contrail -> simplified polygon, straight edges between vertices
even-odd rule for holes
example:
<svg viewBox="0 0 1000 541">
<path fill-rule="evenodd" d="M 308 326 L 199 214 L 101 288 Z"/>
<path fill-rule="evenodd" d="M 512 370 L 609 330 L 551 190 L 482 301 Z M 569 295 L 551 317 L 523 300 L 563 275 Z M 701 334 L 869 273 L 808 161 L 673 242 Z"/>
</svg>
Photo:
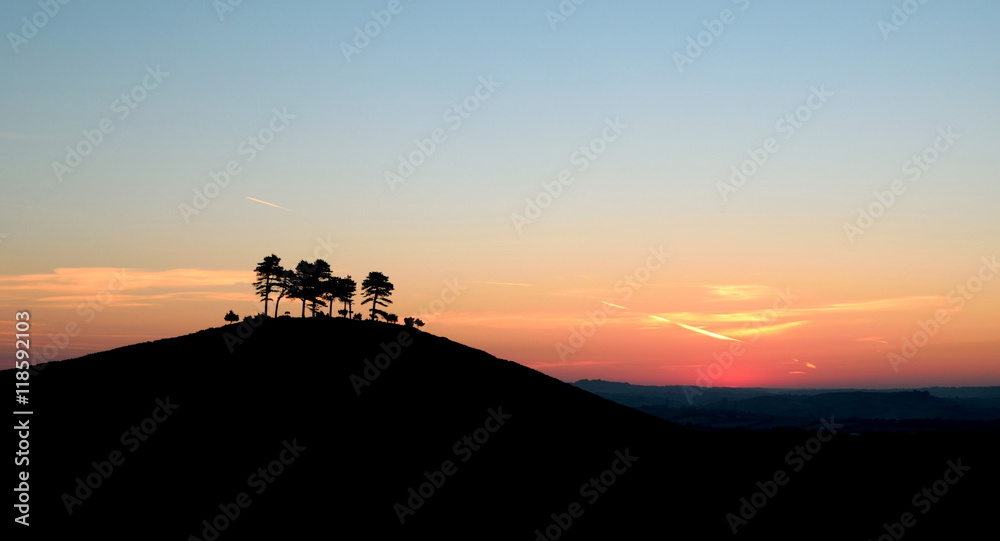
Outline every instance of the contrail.
<svg viewBox="0 0 1000 541">
<path fill-rule="evenodd" d="M 290 209 L 271 203 L 257 199 L 247 196 L 246 197 L 247 199 L 260 203 L 281 209 L 292 212 L 295 212 Z"/>
<path fill-rule="evenodd" d="M 707 331 L 694 327 L 681 323 L 675 323 L 684 328 L 713 337 L 723 340 L 742 342 L 739 340 Z"/>
<path fill-rule="evenodd" d="M 663 322 L 675 324 L 683 328 L 722 340 L 741 342 L 740 340 L 728 337 L 707 331 L 681 323 L 674 323 L 663 317 L 651 314 L 645 314 L 649 317 Z M 611 303 L 606 301 L 602 301 L 604 304 L 627 310 L 631 310 L 626 307 Z"/>
</svg>

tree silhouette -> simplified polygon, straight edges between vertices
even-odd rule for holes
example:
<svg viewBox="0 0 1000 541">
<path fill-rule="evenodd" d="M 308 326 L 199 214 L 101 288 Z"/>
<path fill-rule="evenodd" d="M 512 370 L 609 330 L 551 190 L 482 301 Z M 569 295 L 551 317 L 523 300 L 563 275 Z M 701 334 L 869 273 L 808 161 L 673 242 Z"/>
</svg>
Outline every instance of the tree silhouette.
<svg viewBox="0 0 1000 541">
<path fill-rule="evenodd" d="M 378 315 L 388 315 L 378 307 L 386 307 L 393 302 L 387 298 L 394 289 L 393 283 L 389 282 L 388 277 L 380 272 L 371 271 L 362 283 L 362 291 L 365 298 L 361 304 L 371 303 L 370 316 L 372 320 L 376 320 Z"/>
<path fill-rule="evenodd" d="M 268 303 L 271 299 L 271 294 L 275 292 L 278 287 L 277 283 L 285 270 L 280 266 L 280 258 L 273 254 L 263 259 L 255 269 L 257 279 L 253 284 L 258 295 L 262 296 L 264 304 L 264 313 L 266 318 L 268 311 Z"/>
<path fill-rule="evenodd" d="M 225 321 L 230 322 L 235 322 L 239 320 L 239 316 L 236 314 L 231 310 L 224 316 Z"/>
<path fill-rule="evenodd" d="M 312 265 L 309 276 L 307 280 L 307 286 L 310 304 L 311 316 L 316 317 L 318 307 L 326 306 L 326 304 L 322 299 L 333 282 L 330 265 L 324 259 L 317 259 Z"/>
<path fill-rule="evenodd" d="M 302 300 L 302 312 L 301 317 L 304 317 L 305 305 L 305 300 L 303 296 L 303 283 L 305 279 L 305 274 L 309 264 L 304 260 L 300 260 L 289 277 L 289 283 L 287 289 L 286 296 L 291 299 Z"/>
<path fill-rule="evenodd" d="M 298 263 L 292 276 L 288 296 L 302 301 L 301 317 L 305 317 L 306 305 L 310 306 L 311 315 L 315 316 L 317 307 L 321 307 L 326 305 L 320 298 L 326 285 L 332 278 L 330 274 L 330 265 L 321 258 L 312 263 L 302 260 Z"/>
<path fill-rule="evenodd" d="M 278 296 L 275 302 L 275 317 L 278 317 L 278 311 L 280 300 L 284 297 L 289 295 L 294 285 L 293 279 L 294 273 L 288 270 L 283 270 L 275 282 L 275 288 L 278 292 Z"/>
<path fill-rule="evenodd" d="M 357 289 L 357 285 L 350 275 L 345 278 L 341 279 L 342 282 L 342 286 L 338 295 L 338 299 L 343 302 L 347 312 L 347 317 L 353 317 L 353 298 Z"/>
<path fill-rule="evenodd" d="M 404 322 L 405 326 L 409 327 L 413 327 L 415 326 L 419 328 L 424 326 L 424 322 L 422 320 L 412 317 L 404 318 Z"/>
<path fill-rule="evenodd" d="M 344 302 L 345 309 L 337 311 L 337 313 L 347 318 L 350 312 L 347 308 L 353 297 L 356 288 L 356 284 L 350 277 L 344 278 L 334 276 L 322 284 L 322 298 L 328 302 L 330 307 L 329 314 L 332 317 L 333 309 L 333 303 L 337 300 Z"/>
<path fill-rule="evenodd" d="M 309 299 L 308 283 L 312 265 L 303 259 L 296 266 L 291 277 L 291 284 L 288 295 L 291 298 L 301 300 L 302 304 L 301 313 L 301 317 L 304 318 L 305 314 L 306 305 Z"/>
<path fill-rule="evenodd" d="M 335 276 L 321 284 L 321 298 L 326 302 L 329 307 L 329 311 L 328 315 L 332 317 L 334 301 L 335 301 L 337 297 L 336 295 L 337 289 L 340 285 L 341 278 Z"/>
<path fill-rule="evenodd" d="M 312 316 L 316 317 L 320 308 L 330 305 L 328 315 L 332 317 L 335 301 L 343 302 L 343 309 L 336 312 L 343 317 L 362 320 L 362 315 L 353 313 L 353 300 L 358 286 L 349 274 L 346 278 L 332 276 L 330 265 L 321 258 L 312 263 L 301 259 L 294 269 L 286 269 L 280 265 L 281 258 L 272 253 L 255 266 L 256 277 L 253 286 L 264 303 L 264 316 L 268 317 L 270 302 L 274 301 L 274 318 L 280 313 L 280 301 L 285 297 L 302 301 L 300 317 L 306 317 L 307 305 Z M 376 320 L 380 316 L 396 324 L 399 317 L 382 310 L 393 302 L 388 298 L 395 287 L 383 273 L 373 271 L 368 274 L 362 285 L 364 299 L 361 304 L 371 303 L 369 314 L 371 319 Z"/>
</svg>

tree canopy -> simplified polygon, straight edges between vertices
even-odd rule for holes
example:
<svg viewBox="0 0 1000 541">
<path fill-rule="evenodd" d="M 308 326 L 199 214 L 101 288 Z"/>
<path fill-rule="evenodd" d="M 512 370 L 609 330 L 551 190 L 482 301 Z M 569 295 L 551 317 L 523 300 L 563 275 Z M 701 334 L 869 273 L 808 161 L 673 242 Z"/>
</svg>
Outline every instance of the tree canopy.
<svg viewBox="0 0 1000 541">
<path fill-rule="evenodd" d="M 373 321 L 380 315 L 385 316 L 389 315 L 384 311 L 379 307 L 386 307 L 393 302 L 388 299 L 394 289 L 394 285 L 390 282 L 387 276 L 380 272 L 372 271 L 367 276 L 362 283 L 362 290 L 364 299 L 361 304 L 371 304 L 370 317 Z"/>
<path fill-rule="evenodd" d="M 341 277 L 332 275 L 331 265 L 323 259 L 312 261 L 300 260 L 294 269 L 286 269 L 280 265 L 281 258 L 272 253 L 256 265 L 254 286 L 256 293 L 264 303 L 264 316 L 268 316 L 269 302 L 274 301 L 274 317 L 278 317 L 280 302 L 284 297 L 301 301 L 300 317 L 306 317 L 307 308 L 311 316 L 333 316 L 335 302 L 341 303 L 343 308 L 336 310 L 337 314 L 345 318 L 362 319 L 361 314 L 355 314 L 353 310 L 354 297 L 357 290 L 357 284 L 351 276 Z M 371 304 L 368 314 L 370 319 L 377 320 L 380 316 L 389 323 L 399 323 L 399 316 L 383 310 L 393 303 L 390 297 L 394 290 L 394 286 L 383 272 L 371 271 L 362 282 L 362 304 Z M 408 317 L 403 320 L 408 327 L 423 327 L 423 322 L 412 317 Z M 322 307 L 330 307 L 325 314 Z"/>
<path fill-rule="evenodd" d="M 278 256 L 271 254 L 258 263 L 255 269 L 256 279 L 253 284 L 257 294 L 265 304 L 264 315 L 268 315 L 268 302 L 274 300 L 274 317 L 278 317 L 281 298 L 292 298 L 302 301 L 301 317 L 305 317 L 307 306 L 311 315 L 315 317 L 319 309 L 329 304 L 330 310 L 328 315 L 332 316 L 334 301 L 344 302 L 347 317 L 353 315 L 352 304 L 357 285 L 349 275 L 345 278 L 333 276 L 329 263 L 320 258 L 312 262 L 301 259 L 292 271 L 282 267 Z"/>
<path fill-rule="evenodd" d="M 271 299 L 271 296 L 279 286 L 280 278 L 285 271 L 280 264 L 280 258 L 273 254 L 263 259 L 255 268 L 256 280 L 253 284 L 258 295 L 260 295 L 264 304 L 264 313 L 267 314 L 268 310 L 268 303 Z"/>
</svg>

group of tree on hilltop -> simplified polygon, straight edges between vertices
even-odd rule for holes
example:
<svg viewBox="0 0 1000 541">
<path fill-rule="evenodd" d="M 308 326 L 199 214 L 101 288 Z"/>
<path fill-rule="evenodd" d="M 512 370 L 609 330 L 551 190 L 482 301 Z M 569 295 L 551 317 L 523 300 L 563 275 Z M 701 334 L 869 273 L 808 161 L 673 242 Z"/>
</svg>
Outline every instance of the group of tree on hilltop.
<svg viewBox="0 0 1000 541">
<path fill-rule="evenodd" d="M 362 314 L 352 312 L 357 285 L 350 275 L 344 278 L 333 275 L 329 264 L 321 258 L 311 262 L 301 260 L 294 269 L 286 269 L 280 265 L 280 258 L 272 253 L 255 267 L 256 279 L 253 284 L 264 305 L 264 316 L 268 317 L 269 303 L 274 301 L 274 317 L 278 317 L 280 301 L 285 298 L 301 301 L 301 317 L 306 317 L 307 306 L 312 317 L 323 316 L 333 317 L 334 302 L 340 302 L 344 307 L 336 312 L 344 318 L 362 319 Z M 398 316 L 382 310 L 393 302 L 389 299 L 395 287 L 382 272 L 371 271 L 362 282 L 362 305 L 371 304 L 369 311 L 370 319 L 377 320 L 380 316 L 387 322 L 398 323 Z M 418 319 L 408 317 L 403 320 L 407 326 L 423 327 L 424 323 Z M 226 316 L 226 321 L 232 321 L 239 318 L 231 311 Z M 322 308 L 329 306 L 328 314 L 323 313 Z"/>
</svg>

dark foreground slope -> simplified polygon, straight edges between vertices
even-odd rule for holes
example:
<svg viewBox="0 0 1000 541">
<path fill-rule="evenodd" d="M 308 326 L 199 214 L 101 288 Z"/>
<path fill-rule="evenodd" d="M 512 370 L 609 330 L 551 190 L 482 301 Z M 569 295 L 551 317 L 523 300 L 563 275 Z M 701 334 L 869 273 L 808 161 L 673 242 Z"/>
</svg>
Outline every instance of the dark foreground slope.
<svg viewBox="0 0 1000 541">
<path fill-rule="evenodd" d="M 726 515 L 739 516 L 742 498 L 752 499 L 760 510 L 746 504 L 738 539 L 875 539 L 910 511 L 916 523 L 905 530 L 906 539 L 956 538 L 992 526 L 997 484 L 996 433 L 941 433 L 855 436 L 818 430 L 821 421 L 806 431 L 697 433 L 614 403 L 526 368 L 436 336 L 381 323 L 320 319 L 269 320 L 230 351 L 224 337 L 236 327 L 211 329 L 188 336 L 132 346 L 49 365 L 31 379 L 30 530 L 51 540 L 95 531 L 107 539 L 386 539 L 399 538 L 536 540 L 540 529 L 551 539 L 724 539 L 734 537 Z M 365 362 L 386 351 L 379 374 Z M 0 377 L 6 389 L 14 388 L 13 370 Z M 949 462 L 972 469 L 948 475 Z M 914 498 L 926 486 L 931 496 Z"/>
</svg>

